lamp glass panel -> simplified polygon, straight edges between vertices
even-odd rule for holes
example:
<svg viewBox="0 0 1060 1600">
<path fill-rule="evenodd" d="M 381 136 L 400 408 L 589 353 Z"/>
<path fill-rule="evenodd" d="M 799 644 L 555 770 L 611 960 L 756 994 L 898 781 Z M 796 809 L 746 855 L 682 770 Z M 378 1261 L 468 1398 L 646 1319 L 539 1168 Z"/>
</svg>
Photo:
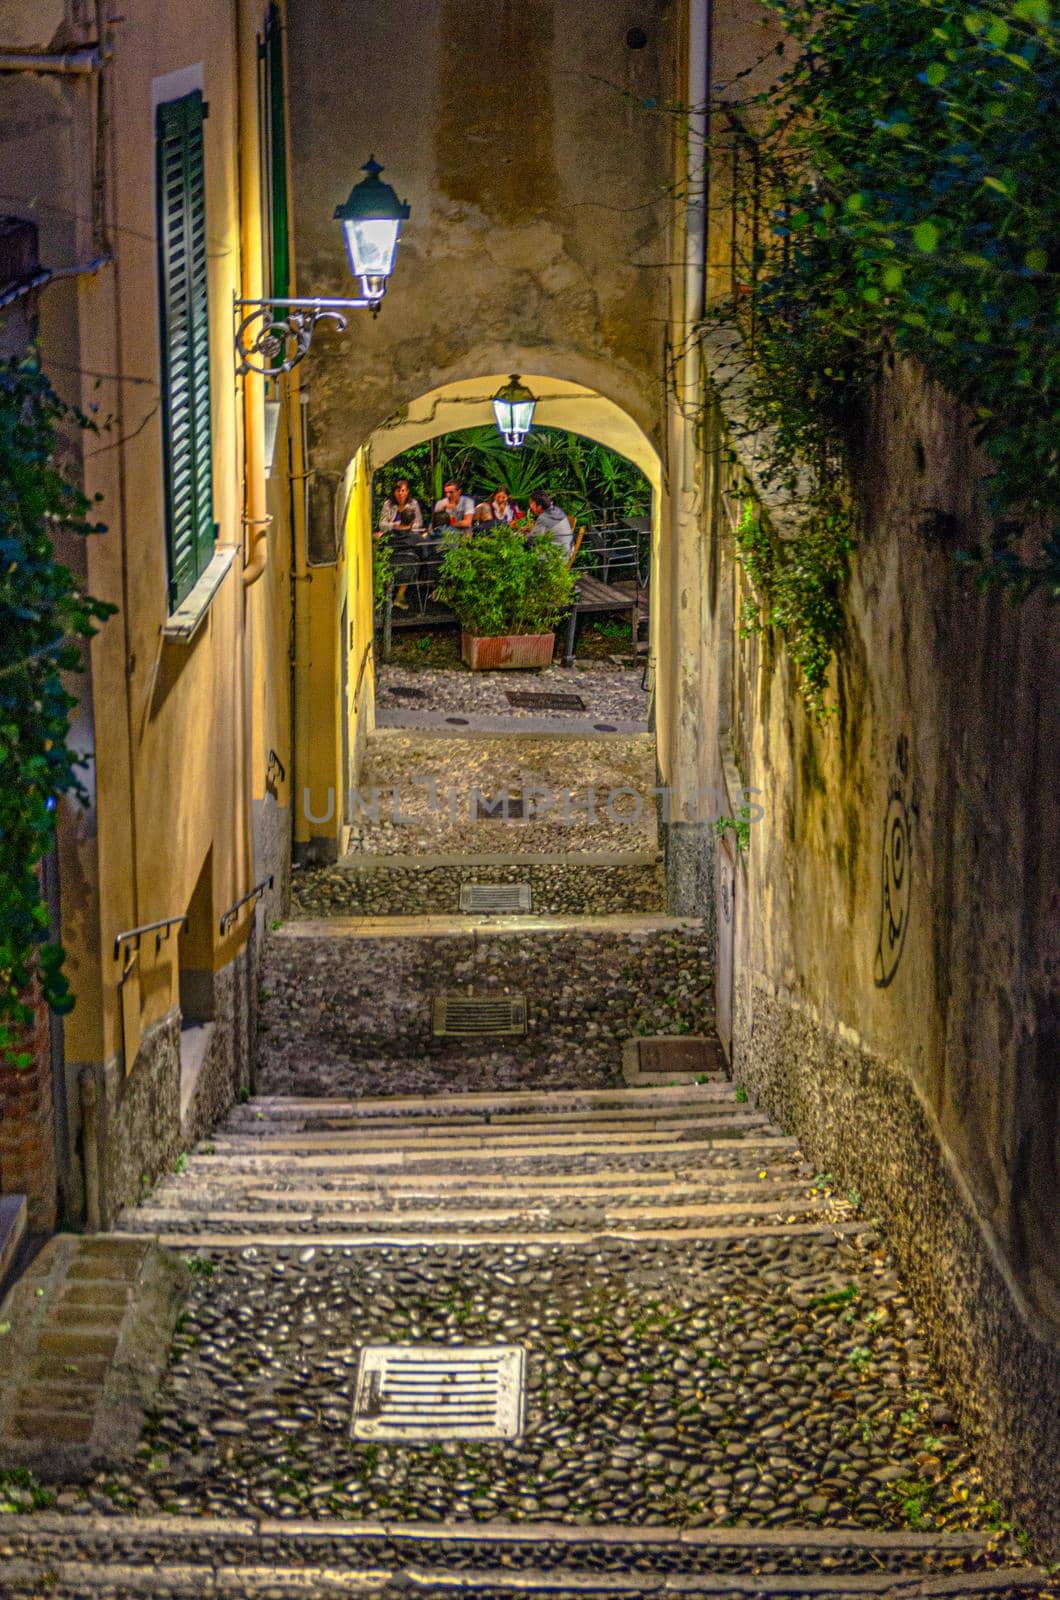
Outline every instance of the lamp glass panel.
<svg viewBox="0 0 1060 1600">
<path fill-rule="evenodd" d="M 513 432 L 524 436 L 531 430 L 536 401 L 531 400 L 516 402 L 510 406 L 512 420 L 510 425 Z"/>
<path fill-rule="evenodd" d="M 351 269 L 354 275 L 362 277 L 385 278 L 391 274 L 401 225 L 400 219 L 384 218 L 360 218 L 343 222 Z"/>
</svg>

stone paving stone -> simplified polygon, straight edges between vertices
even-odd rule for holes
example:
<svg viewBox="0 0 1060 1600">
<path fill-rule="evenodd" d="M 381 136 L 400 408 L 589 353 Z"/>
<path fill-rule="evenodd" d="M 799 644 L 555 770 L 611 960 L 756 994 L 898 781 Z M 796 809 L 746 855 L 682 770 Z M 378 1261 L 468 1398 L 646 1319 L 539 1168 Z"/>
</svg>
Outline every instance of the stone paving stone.
<svg viewBox="0 0 1060 1600">
<path fill-rule="evenodd" d="M 713 994 L 708 939 L 700 930 L 627 937 L 578 933 L 386 941 L 386 985 L 380 983 L 380 954 L 375 942 L 269 936 L 262 958 L 258 1087 L 265 1093 L 416 1093 L 457 1088 L 604 1086 L 620 1081 L 622 1041 L 638 1034 L 712 1032 Z M 437 1041 L 431 1031 L 431 997 L 435 991 L 458 990 L 480 994 L 526 993 L 530 1013 L 525 1039 Z"/>
<path fill-rule="evenodd" d="M 526 883 L 531 887 L 534 915 L 645 913 L 663 910 L 664 898 L 661 865 L 651 860 L 628 864 L 582 865 L 576 855 L 561 863 L 510 863 L 424 866 L 417 864 L 359 866 L 360 857 L 353 853 L 334 866 L 307 868 L 295 873 L 292 885 L 292 914 L 301 917 L 341 916 L 424 915 L 459 911 L 460 888 L 463 883 L 495 884 Z"/>
<path fill-rule="evenodd" d="M 472 739 L 425 733 L 383 731 L 370 738 L 349 817 L 351 853 L 384 854 L 509 852 L 513 854 L 615 850 L 628 853 L 656 850 L 655 745 L 649 734 L 589 738 L 499 735 Z M 535 787 L 551 798 L 528 821 L 472 821 L 474 789 L 495 797 L 504 789 L 525 791 Z M 379 821 L 368 813 L 378 795 Z"/>
<path fill-rule="evenodd" d="M 861 1244 L 802 1238 L 693 1246 L 621 1243 L 591 1251 L 508 1246 L 473 1249 L 244 1251 L 214 1258 L 213 1271 L 197 1275 L 141 1451 L 149 1470 L 133 1496 L 138 1507 L 238 1516 L 283 1514 L 529 1520 L 771 1525 L 902 1528 L 914 1514 L 926 1527 L 973 1528 L 984 1518 L 981 1482 L 932 1377 L 910 1310 L 885 1253 L 867 1231 Z M 504 1445 L 362 1446 L 348 1438 L 352 1385 L 362 1342 L 522 1343 L 528 1350 L 528 1410 L 525 1436 Z"/>
<path fill-rule="evenodd" d="M 575 672 L 555 665 L 541 672 L 470 672 L 462 670 L 423 669 L 384 664 L 377 670 L 376 691 L 378 708 L 387 711 L 451 711 L 467 715 L 500 714 L 511 718 L 513 725 L 542 715 L 532 708 L 511 707 L 506 697 L 510 691 L 576 695 L 585 702 L 585 711 L 549 711 L 548 716 L 558 722 L 582 720 L 590 716 L 594 721 L 647 720 L 649 698 L 642 686 L 643 668 L 622 670 L 610 665 L 578 668 Z M 410 687 L 421 691 L 413 700 L 392 691 Z"/>
</svg>

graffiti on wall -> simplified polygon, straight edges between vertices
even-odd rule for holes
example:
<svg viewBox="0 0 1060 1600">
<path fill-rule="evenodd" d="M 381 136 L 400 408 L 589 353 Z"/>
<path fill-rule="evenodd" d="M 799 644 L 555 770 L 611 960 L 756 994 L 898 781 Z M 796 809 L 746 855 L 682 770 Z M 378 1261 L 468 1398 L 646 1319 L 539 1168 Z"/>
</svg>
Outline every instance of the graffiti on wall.
<svg viewBox="0 0 1060 1600">
<path fill-rule="evenodd" d="M 887 987 L 896 974 L 901 960 L 909 914 L 911 884 L 910 831 L 908 810 L 901 791 L 891 792 L 884 820 L 881 874 L 880 927 L 874 966 L 874 980 L 877 987 Z"/>
</svg>

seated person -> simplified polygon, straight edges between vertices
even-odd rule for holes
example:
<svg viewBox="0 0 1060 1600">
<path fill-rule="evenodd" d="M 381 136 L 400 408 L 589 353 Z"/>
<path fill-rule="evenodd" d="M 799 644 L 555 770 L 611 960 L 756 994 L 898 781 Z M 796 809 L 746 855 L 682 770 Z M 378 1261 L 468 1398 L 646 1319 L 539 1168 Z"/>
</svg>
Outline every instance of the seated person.
<svg viewBox="0 0 1060 1600">
<path fill-rule="evenodd" d="M 448 525 L 465 529 L 470 527 L 474 510 L 474 503 L 470 496 L 462 494 L 459 484 L 453 479 L 445 483 L 443 498 L 435 502 L 434 514 L 444 514 Z"/>
<path fill-rule="evenodd" d="M 493 509 L 489 503 L 484 503 L 477 506 L 473 515 L 472 524 L 473 529 L 481 530 L 491 528 L 495 525 L 496 520 L 493 515 Z"/>
<path fill-rule="evenodd" d="M 493 493 L 490 500 L 476 508 L 475 521 L 489 521 L 495 524 L 509 524 L 519 516 L 518 508 L 512 503 L 507 490 L 499 486 Z M 488 516 L 480 518 L 479 513 L 485 510 Z"/>
<path fill-rule="evenodd" d="M 544 491 L 534 491 L 529 497 L 529 510 L 534 519 L 533 527 L 529 531 L 528 538 L 548 538 L 569 556 L 573 546 L 573 529 L 567 514 L 554 503 L 550 495 Z"/>
<path fill-rule="evenodd" d="M 398 514 L 396 525 L 391 535 L 392 567 L 393 577 L 396 585 L 393 603 L 397 609 L 407 609 L 406 591 L 409 584 L 419 577 L 420 547 L 423 534 L 416 529 L 415 514 L 411 506 L 406 505 Z"/>
<path fill-rule="evenodd" d="M 400 514 L 406 509 L 411 509 L 413 513 L 413 526 L 417 531 L 423 528 L 423 514 L 418 500 L 411 496 L 410 486 L 407 479 L 399 479 L 392 485 L 390 493 L 383 506 L 378 531 L 394 531 L 397 527 Z"/>
</svg>

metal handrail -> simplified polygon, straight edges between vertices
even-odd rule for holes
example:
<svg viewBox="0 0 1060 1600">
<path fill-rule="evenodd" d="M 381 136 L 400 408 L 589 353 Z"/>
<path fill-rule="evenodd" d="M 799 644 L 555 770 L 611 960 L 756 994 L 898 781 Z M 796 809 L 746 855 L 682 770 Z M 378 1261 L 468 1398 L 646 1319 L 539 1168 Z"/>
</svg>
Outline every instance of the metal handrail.
<svg viewBox="0 0 1060 1600">
<path fill-rule="evenodd" d="M 114 943 L 114 960 L 120 957 L 122 945 L 135 939 L 137 950 L 141 936 L 150 932 L 157 932 L 156 947 L 160 947 L 163 937 L 168 938 L 170 929 L 175 926 L 187 927 L 188 915 L 183 915 L 161 919 L 118 934 Z"/>
<path fill-rule="evenodd" d="M 238 918 L 238 914 L 242 907 L 252 901 L 257 901 L 267 890 L 272 888 L 274 883 L 274 875 L 270 874 L 267 878 L 262 880 L 223 913 L 220 919 L 220 933 L 222 937 L 226 936 Z"/>
</svg>

